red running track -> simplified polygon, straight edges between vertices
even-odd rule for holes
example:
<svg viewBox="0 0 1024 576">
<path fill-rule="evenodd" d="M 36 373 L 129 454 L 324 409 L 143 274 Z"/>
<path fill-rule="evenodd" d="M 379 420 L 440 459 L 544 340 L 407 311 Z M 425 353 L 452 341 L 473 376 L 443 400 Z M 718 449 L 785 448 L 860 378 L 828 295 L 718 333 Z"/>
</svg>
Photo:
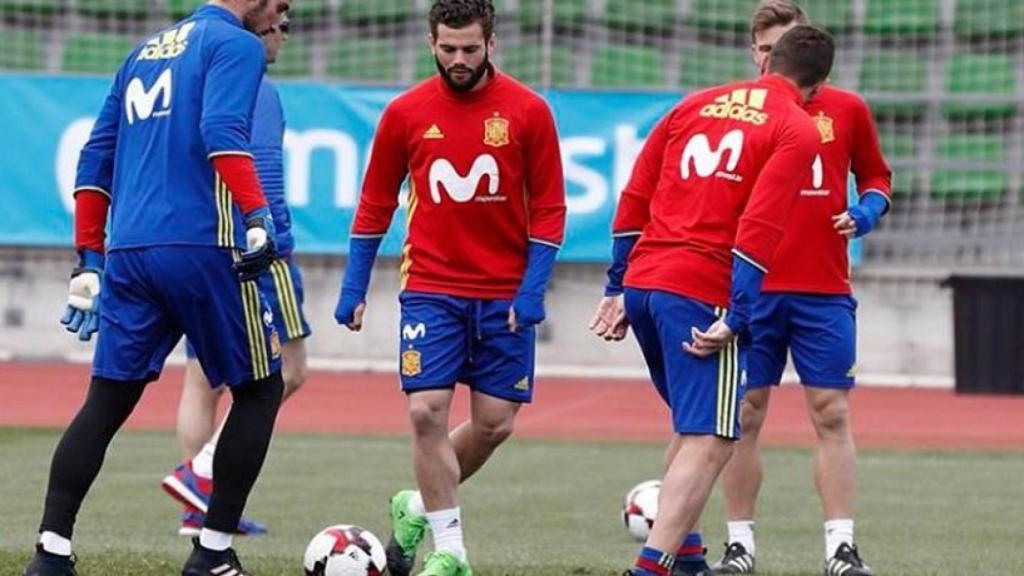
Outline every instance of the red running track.
<svg viewBox="0 0 1024 576">
<path fill-rule="evenodd" d="M 946 390 L 859 387 L 851 399 L 855 435 L 859 446 L 874 448 L 982 449 L 1024 451 L 1024 396 L 960 396 Z M 524 437 L 584 440 L 662 441 L 670 431 L 667 411 L 648 384 L 635 380 L 598 380 L 539 378 L 535 402 L 523 410 L 517 422 L 517 434 Z M 387 374 L 312 372 L 305 387 L 284 406 L 277 429 L 285 431 L 378 435 L 403 435 L 408 433 L 404 397 L 398 389 L 396 376 Z M 64 427 L 83 400 L 89 376 L 89 366 L 74 364 L 0 363 L 0 426 L 33 427 Z M 814 440 L 806 415 L 802 392 L 798 386 L 785 386 L 775 391 L 763 439 L 769 445 L 809 446 Z M 183 370 L 174 367 L 150 387 L 128 425 L 135 429 L 172 429 Z M 463 392 L 456 399 L 455 418 L 465 417 L 467 395 Z"/>
</svg>

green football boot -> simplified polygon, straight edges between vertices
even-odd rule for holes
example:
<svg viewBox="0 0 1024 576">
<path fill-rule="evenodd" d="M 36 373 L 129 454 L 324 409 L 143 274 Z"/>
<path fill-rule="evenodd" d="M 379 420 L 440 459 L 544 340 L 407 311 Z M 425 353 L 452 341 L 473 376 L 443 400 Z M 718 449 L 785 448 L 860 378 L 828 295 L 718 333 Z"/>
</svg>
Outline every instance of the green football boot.
<svg viewBox="0 0 1024 576">
<path fill-rule="evenodd" d="M 468 563 L 461 560 L 452 553 L 445 551 L 436 551 L 427 556 L 423 571 L 417 576 L 472 576 L 472 571 Z"/>
<path fill-rule="evenodd" d="M 416 492 L 412 490 L 401 490 L 390 499 L 390 513 L 392 524 L 392 533 L 385 550 L 389 574 L 393 576 L 410 576 L 415 563 L 417 549 L 424 538 L 428 527 L 428 522 L 425 516 L 416 515 L 409 511 L 408 504 Z"/>
</svg>

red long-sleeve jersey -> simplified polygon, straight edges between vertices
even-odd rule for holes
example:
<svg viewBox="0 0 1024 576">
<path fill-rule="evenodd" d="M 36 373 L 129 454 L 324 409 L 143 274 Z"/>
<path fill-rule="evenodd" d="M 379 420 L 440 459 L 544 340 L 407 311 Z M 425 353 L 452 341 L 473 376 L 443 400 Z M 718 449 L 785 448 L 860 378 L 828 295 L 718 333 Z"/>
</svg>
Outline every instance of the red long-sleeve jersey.
<svg viewBox="0 0 1024 576">
<path fill-rule="evenodd" d="M 382 236 L 389 227 L 403 181 L 409 176 L 408 229 L 401 266 L 403 289 L 472 298 L 497 299 L 513 297 L 522 281 L 530 241 L 560 246 L 563 240 L 566 210 L 564 181 L 558 138 L 552 114 L 542 98 L 513 79 L 492 69 L 490 81 L 480 90 L 460 94 L 450 89 L 439 76 L 428 80 L 401 95 L 386 107 L 378 127 L 352 231 L 353 236 Z"/>
<path fill-rule="evenodd" d="M 891 171 L 882 153 L 875 123 L 867 104 L 855 93 L 825 85 L 807 104 L 806 108 L 818 128 L 821 152 L 805 177 L 770 272 L 765 278 L 763 291 L 829 294 L 847 294 L 851 292 L 848 253 L 848 240 L 833 228 L 832 217 L 848 209 L 848 174 L 853 171 L 860 195 L 871 189 L 890 197 Z"/>
<path fill-rule="evenodd" d="M 642 234 L 631 254 L 624 283 L 627 287 L 662 290 L 690 297 L 715 306 L 728 307 L 733 254 L 742 257 L 763 270 L 769 266 L 783 233 L 785 222 L 819 146 L 818 132 L 804 109 L 800 93 L 791 82 L 774 74 L 756 81 L 734 83 L 689 95 L 658 124 L 644 146 L 621 198 L 613 226 L 614 235 Z"/>
</svg>

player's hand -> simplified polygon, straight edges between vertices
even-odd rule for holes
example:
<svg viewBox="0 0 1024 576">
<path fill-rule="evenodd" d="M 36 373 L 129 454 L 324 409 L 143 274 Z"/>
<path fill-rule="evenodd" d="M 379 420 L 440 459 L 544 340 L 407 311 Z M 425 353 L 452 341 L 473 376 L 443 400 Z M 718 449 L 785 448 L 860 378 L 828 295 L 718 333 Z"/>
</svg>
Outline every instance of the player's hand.
<svg viewBox="0 0 1024 576">
<path fill-rule="evenodd" d="M 357 332 L 361 330 L 363 323 L 363 318 L 366 306 L 365 299 L 365 293 L 361 294 L 351 290 L 343 290 L 339 297 L 334 316 L 337 324 L 346 326 L 352 331 Z"/>
<path fill-rule="evenodd" d="M 619 341 L 625 338 L 629 325 L 625 313 L 623 294 L 614 296 L 606 296 L 601 299 L 593 317 L 588 326 L 591 332 L 607 341 Z"/>
<path fill-rule="evenodd" d="M 705 331 L 701 331 L 695 327 L 691 328 L 692 343 L 688 342 L 684 342 L 682 346 L 685 351 L 697 357 L 705 358 L 718 352 L 730 343 L 733 339 L 734 335 L 732 331 L 723 319 L 719 319 Z"/>
<path fill-rule="evenodd" d="M 516 294 L 510 308 L 508 322 L 509 328 L 512 332 L 516 332 L 520 328 L 527 328 L 541 323 L 546 317 L 543 294 L 539 295 L 527 292 Z"/>
<path fill-rule="evenodd" d="M 60 320 L 69 332 L 77 333 L 80 341 L 88 341 L 98 329 L 101 280 L 104 258 L 102 254 L 91 250 L 83 250 L 80 254 L 80 263 L 72 273 L 69 287 L 66 310 Z"/>
<path fill-rule="evenodd" d="M 273 238 L 275 234 L 275 228 L 269 208 L 263 207 L 247 213 L 244 218 L 246 227 L 246 240 L 247 248 L 240 258 L 234 265 L 234 269 L 242 282 L 255 280 L 269 269 L 271 264 L 277 259 L 277 253 Z"/>
<path fill-rule="evenodd" d="M 857 236 L 858 228 L 856 221 L 849 211 L 847 211 L 832 217 L 834 229 L 841 235 L 848 238 L 852 238 Z"/>
</svg>

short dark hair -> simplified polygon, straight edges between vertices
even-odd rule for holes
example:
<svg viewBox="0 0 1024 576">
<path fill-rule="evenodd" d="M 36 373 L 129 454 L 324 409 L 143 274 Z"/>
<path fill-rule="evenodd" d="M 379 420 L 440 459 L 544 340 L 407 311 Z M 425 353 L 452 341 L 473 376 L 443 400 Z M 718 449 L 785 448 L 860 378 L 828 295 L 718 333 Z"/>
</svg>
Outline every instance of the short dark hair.
<svg viewBox="0 0 1024 576">
<path fill-rule="evenodd" d="M 793 0 L 762 0 L 755 9 L 750 28 L 752 42 L 755 36 L 760 33 L 777 26 L 787 26 L 792 23 L 801 24 L 808 24 L 809 20 L 805 11 Z"/>
<path fill-rule="evenodd" d="M 798 25 L 784 34 L 774 46 L 770 54 L 768 71 L 780 74 L 794 80 L 800 88 L 807 88 L 813 86 L 827 79 L 831 71 L 834 59 L 835 45 L 833 37 L 821 28 L 809 25 Z"/>
<path fill-rule="evenodd" d="M 448 27 L 458 29 L 478 23 L 482 26 L 484 39 L 489 41 L 494 32 L 495 20 L 495 9 L 491 0 L 435 0 L 429 14 L 429 20 L 431 33 L 436 39 L 438 32 L 438 26 L 442 24 Z"/>
</svg>

